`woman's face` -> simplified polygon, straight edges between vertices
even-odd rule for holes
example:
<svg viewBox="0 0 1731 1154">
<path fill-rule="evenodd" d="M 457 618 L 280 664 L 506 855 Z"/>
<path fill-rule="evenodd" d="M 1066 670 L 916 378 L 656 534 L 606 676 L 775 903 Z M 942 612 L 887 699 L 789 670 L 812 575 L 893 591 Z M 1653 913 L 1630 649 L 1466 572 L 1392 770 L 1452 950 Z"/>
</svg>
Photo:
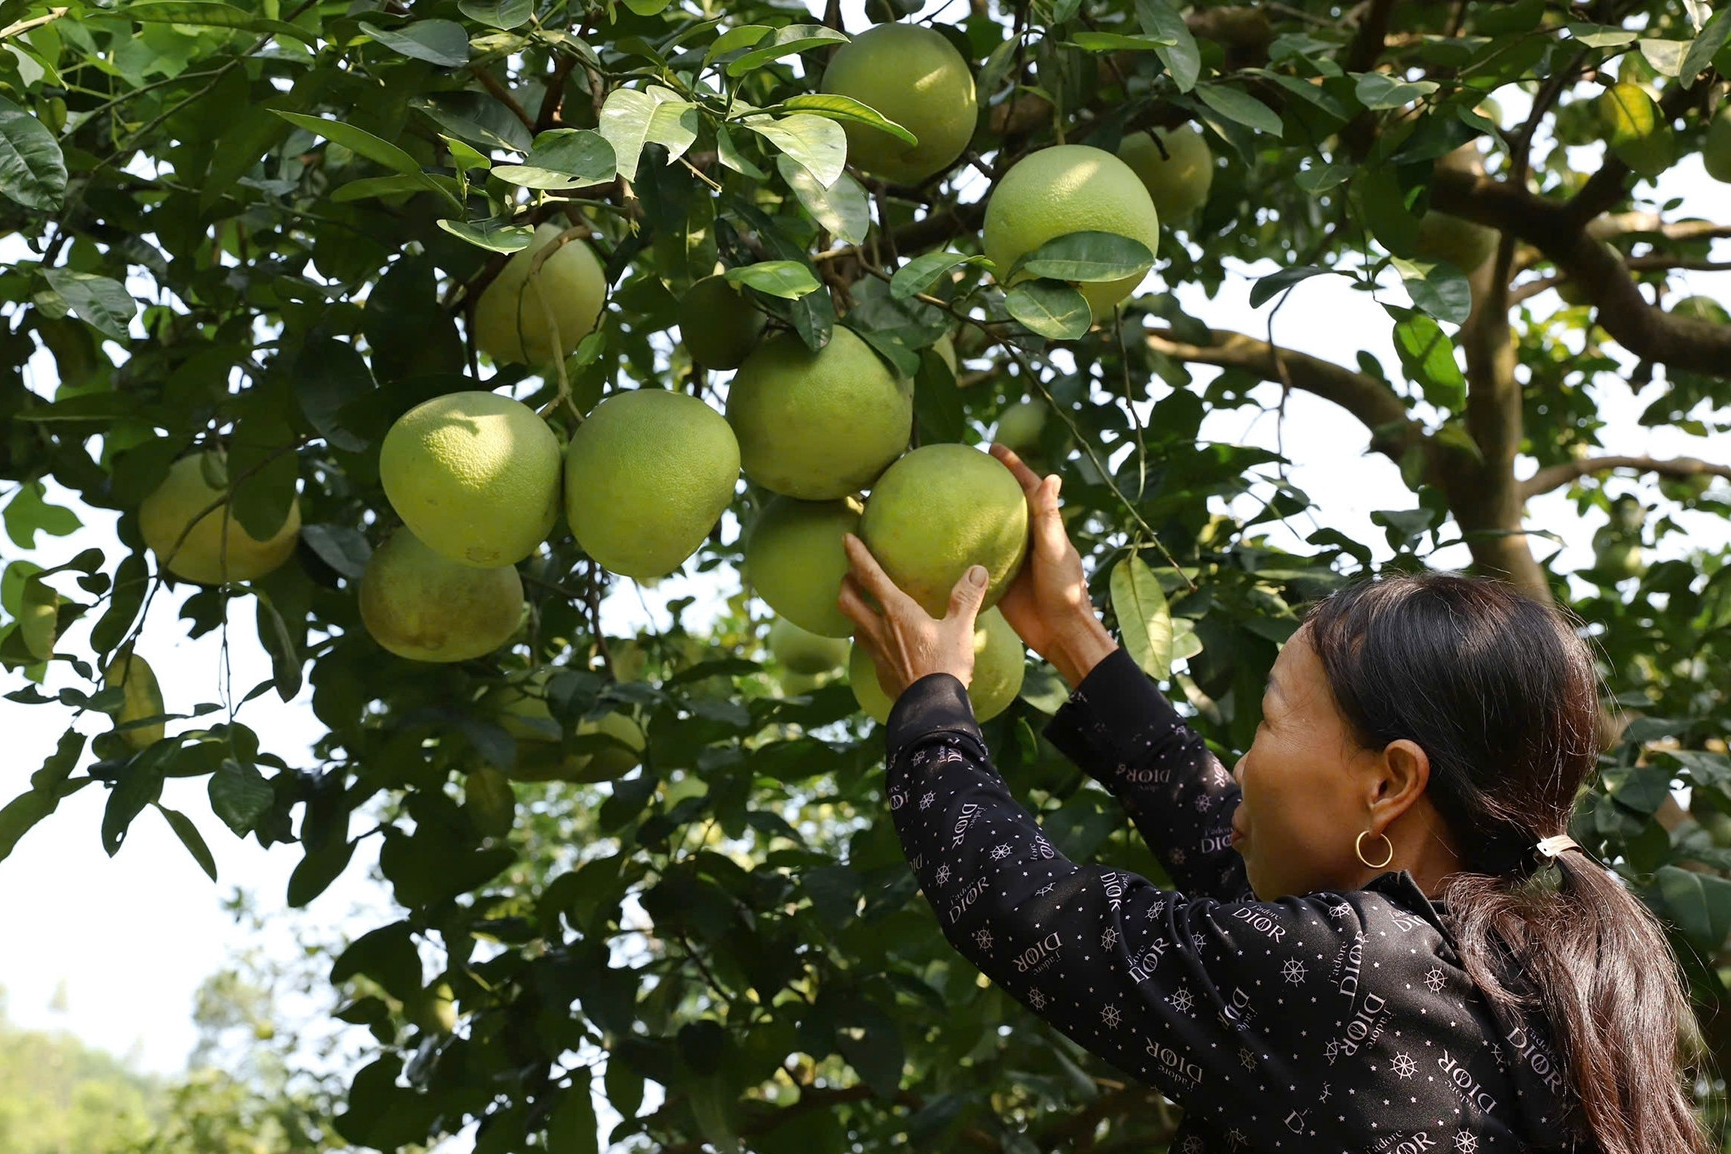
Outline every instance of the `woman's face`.
<svg viewBox="0 0 1731 1154">
<path fill-rule="evenodd" d="M 1233 817 L 1234 844 L 1244 858 L 1251 887 L 1262 901 L 1323 890 L 1347 891 L 1359 885 L 1366 871 L 1354 853 L 1354 838 L 1369 825 L 1365 801 L 1379 774 L 1379 755 L 1360 746 L 1332 696 L 1322 664 L 1311 644 L 1309 629 L 1302 629 L 1287 642 L 1273 666 L 1262 703 L 1264 717 L 1252 745 L 1234 769 L 1244 799 Z M 1380 861 L 1388 850 L 1381 838 L 1366 837 L 1363 852 L 1372 861 Z"/>
</svg>

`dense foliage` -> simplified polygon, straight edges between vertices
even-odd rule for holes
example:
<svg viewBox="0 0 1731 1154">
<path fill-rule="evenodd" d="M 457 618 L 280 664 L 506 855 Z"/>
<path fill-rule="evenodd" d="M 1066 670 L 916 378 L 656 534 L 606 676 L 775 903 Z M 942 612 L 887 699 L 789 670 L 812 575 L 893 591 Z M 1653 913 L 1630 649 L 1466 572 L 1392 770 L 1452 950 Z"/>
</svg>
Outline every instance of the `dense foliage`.
<svg viewBox="0 0 1731 1154">
<path fill-rule="evenodd" d="M 678 297 L 722 262 L 777 324 L 818 348 L 842 320 L 914 383 L 918 441 L 978 440 L 1005 406 L 1028 397 L 1052 404 L 1036 455 L 1059 472 L 1102 609 L 1227 758 L 1250 742 L 1265 673 L 1306 602 L 1372 567 L 1371 550 L 1320 521 L 1303 556 L 1270 545 L 1267 525 L 1310 512 L 1268 451 L 1197 440 L 1204 415 L 1310 391 L 1340 406 L 1340 445 L 1389 455 L 1412 490 L 1377 515 L 1399 568 L 1464 539 L 1478 567 L 1574 605 L 1602 648 L 1623 731 L 1575 830 L 1674 924 L 1718 1063 L 1730 1060 L 1731 568 L 1711 549 L 1643 568 L 1630 549 L 1678 534 L 1677 507 L 1731 517 L 1723 463 L 1596 455 L 1606 390 L 1646 387 L 1645 424 L 1723 435 L 1731 402 L 1731 329 L 1700 308 L 1672 311 L 1671 271 L 1705 267 L 1731 223 L 1683 219 L 1639 182 L 1693 159 L 1726 97 L 1731 11 L 1652 0 L 1178 6 L 1168 0 L 982 0 L 932 18 L 975 70 L 980 123 L 956 168 L 915 188 L 842 173 L 842 124 L 877 114 L 817 93 L 840 9 L 688 0 L 296 0 L 0 1 L 0 236 L 0 495 L 13 555 L 0 588 L 0 648 L 19 708 L 121 710 L 101 674 L 114 653 L 166 644 L 137 625 L 167 578 L 141 543 L 136 507 L 188 449 L 226 448 L 235 518 L 261 537 L 279 528 L 298 489 L 303 527 L 296 557 L 266 578 L 193 592 L 180 616 L 194 637 L 253 613 L 275 674 L 259 687 L 169 686 L 170 736 L 147 746 L 74 732 L 0 817 L 0 855 L 76 789 L 109 791 L 100 837 L 113 854 L 133 820 L 169 820 L 202 863 L 210 857 L 192 824 L 156 804 L 166 777 L 207 777 L 212 809 L 234 833 L 300 856 L 288 897 L 310 902 L 372 837 L 402 916 L 353 942 L 329 975 L 346 999 L 337 1015 L 377 1041 L 335 1125 L 353 1145 L 390 1150 L 479 1124 L 478 1151 L 745 1148 L 769 1154 L 911 1147 L 1000 1151 L 1163 1149 L 1177 1111 L 1029 1017 L 951 952 L 915 889 L 881 800 L 881 746 L 844 683 L 793 693 L 762 645 L 766 612 L 741 594 L 715 626 L 605 639 L 596 605 L 614 583 L 560 527 L 521 569 L 532 612 L 507 650 L 458 665 L 413 664 L 383 651 L 360 626 L 354 585 L 393 519 L 378 482 L 379 441 L 417 401 L 483 383 L 539 406 L 563 439 L 608 391 L 667 387 L 719 402 L 727 378 L 694 367 L 675 329 Z M 1152 286 L 1219 288 L 1228 262 L 1278 261 L 1254 304 L 1328 273 L 1382 286 L 1400 363 L 1335 365 L 1201 324 L 1160 288 L 1092 327 L 1080 293 L 1048 274 L 1006 294 L 978 255 L 985 193 L 1021 155 L 1058 141 L 1114 148 L 1128 130 L 1201 124 L 1219 163 L 1205 205 L 1163 229 Z M 603 325 L 544 376 L 484 362 L 473 345 L 473 303 L 537 223 L 587 234 L 611 286 Z M 1049 669 L 1033 668 L 1020 701 L 986 728 L 1001 767 L 1064 851 L 1159 875 L 1113 804 L 1036 736 L 1063 693 Z M 568 750 L 606 747 L 577 722 L 627 711 L 649 734 L 643 769 L 612 783 L 517 785 L 511 826 L 492 777 L 527 754 L 488 690 L 537 670 Z M 1654 507 L 1619 513 L 1591 571 L 1563 575 L 1538 560 L 1523 503 L 1566 486 L 1584 516 L 1636 491 Z M 306 687 L 323 733 L 309 761 L 260 747 L 245 702 Z M 119 516 L 124 556 L 56 549 L 81 514 L 46 502 L 46 479 Z M 1420 222 L 1441 210 L 1495 230 L 1490 257 L 1471 270 L 1436 257 Z M 742 486 L 733 512 L 687 565 L 699 573 L 729 567 L 761 494 Z M 1063 266 L 1084 283 L 1122 276 L 1135 251 L 1099 238 Z M 52 357 L 57 384 L 24 375 L 39 349 Z M 598 1140 L 594 1094 L 624 1118 Z M 1250 493 L 1262 511 L 1227 517 L 1222 500 Z M 1704 1075 L 1700 1096 L 1716 1118 L 1724 1086 Z M 932 350 L 951 334 L 959 368 Z"/>
</svg>

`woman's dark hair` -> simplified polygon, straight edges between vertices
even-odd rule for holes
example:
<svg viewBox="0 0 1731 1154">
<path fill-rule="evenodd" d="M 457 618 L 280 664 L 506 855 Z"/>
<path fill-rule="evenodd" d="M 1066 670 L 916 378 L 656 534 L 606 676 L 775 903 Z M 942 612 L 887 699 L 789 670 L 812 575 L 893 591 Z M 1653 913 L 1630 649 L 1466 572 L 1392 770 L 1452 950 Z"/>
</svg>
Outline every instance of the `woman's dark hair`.
<svg viewBox="0 0 1731 1154">
<path fill-rule="evenodd" d="M 1464 968 L 1504 1021 L 1528 1011 L 1550 1024 L 1571 1094 L 1571 1121 L 1578 1135 L 1604 1154 L 1705 1154 L 1713 1148 L 1684 1091 L 1684 1068 L 1700 1056 L 1689 997 L 1661 924 L 1621 883 L 1582 852 L 1568 851 L 1555 858 L 1556 877 L 1540 870 L 1535 842 L 1566 831 L 1580 789 L 1597 764 L 1600 693 L 1592 654 L 1564 614 L 1498 581 L 1439 573 L 1373 580 L 1338 592 L 1311 610 L 1306 623 L 1338 706 L 1368 749 L 1405 738 L 1418 743 L 1431 761 L 1427 794 L 1454 833 L 1463 868 L 1446 882 L 1440 895 L 1453 921 Z"/>
</svg>

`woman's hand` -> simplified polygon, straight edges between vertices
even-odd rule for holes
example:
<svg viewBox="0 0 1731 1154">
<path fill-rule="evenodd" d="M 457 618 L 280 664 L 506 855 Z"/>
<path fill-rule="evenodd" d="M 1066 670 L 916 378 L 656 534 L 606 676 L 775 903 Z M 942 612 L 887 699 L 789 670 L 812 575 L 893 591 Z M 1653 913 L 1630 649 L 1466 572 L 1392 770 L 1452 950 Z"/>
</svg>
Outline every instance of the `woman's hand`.
<svg viewBox="0 0 1731 1154">
<path fill-rule="evenodd" d="M 851 567 L 842 584 L 837 607 L 855 623 L 855 640 L 872 659 L 881 687 L 893 702 L 906 688 L 930 673 L 951 673 L 966 686 L 971 683 L 975 659 L 974 640 L 976 621 L 986 590 L 988 575 L 984 566 L 973 565 L 953 589 L 947 615 L 941 620 L 933 619 L 919 604 L 897 587 L 858 538 L 849 533 L 843 538 Z"/>
<path fill-rule="evenodd" d="M 1008 447 L 994 442 L 989 451 L 1014 474 L 1027 497 L 1031 540 L 1025 563 L 996 606 L 1028 647 L 1051 663 L 1072 687 L 1077 686 L 1099 660 L 1117 648 L 1092 607 L 1079 553 L 1068 538 L 1059 501 L 1061 478 L 1055 474 L 1041 479 Z"/>
</svg>

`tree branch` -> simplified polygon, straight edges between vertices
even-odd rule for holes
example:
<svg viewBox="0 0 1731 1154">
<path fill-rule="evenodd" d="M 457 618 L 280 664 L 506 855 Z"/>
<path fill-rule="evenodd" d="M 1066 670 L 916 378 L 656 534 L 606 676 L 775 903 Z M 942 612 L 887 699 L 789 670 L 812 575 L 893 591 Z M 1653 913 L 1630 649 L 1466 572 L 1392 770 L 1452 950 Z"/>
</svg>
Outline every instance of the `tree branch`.
<svg viewBox="0 0 1731 1154">
<path fill-rule="evenodd" d="M 1643 456 L 1599 456 L 1541 468 L 1521 484 L 1522 496 L 1526 499 L 1558 489 L 1582 477 L 1623 469 L 1633 469 L 1640 472 L 1672 477 L 1715 476 L 1731 479 L 1731 466 L 1719 465 L 1688 457 L 1661 459 Z"/>
</svg>

